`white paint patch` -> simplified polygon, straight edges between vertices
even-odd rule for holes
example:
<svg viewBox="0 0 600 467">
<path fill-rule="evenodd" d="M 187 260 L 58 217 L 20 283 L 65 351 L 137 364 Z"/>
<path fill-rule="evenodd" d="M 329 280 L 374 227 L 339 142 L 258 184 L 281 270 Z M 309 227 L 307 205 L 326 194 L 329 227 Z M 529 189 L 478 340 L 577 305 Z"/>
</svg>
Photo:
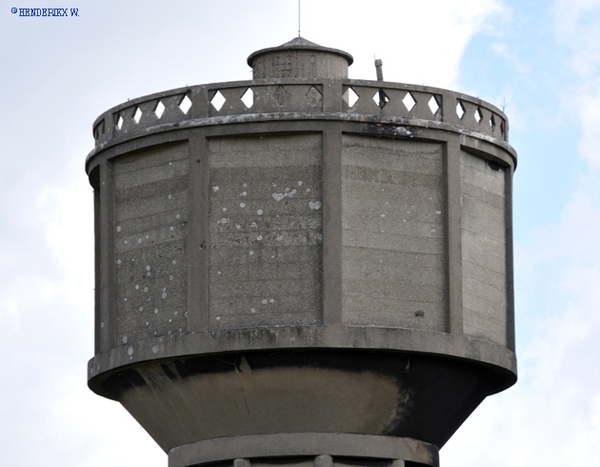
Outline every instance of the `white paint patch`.
<svg viewBox="0 0 600 467">
<path fill-rule="evenodd" d="M 321 202 L 319 201 L 310 201 L 309 204 L 309 208 L 312 210 L 317 210 L 321 208 Z"/>
<path fill-rule="evenodd" d="M 284 193 L 273 193 L 272 195 L 275 200 L 279 202 L 280 201 L 286 197 L 293 197 L 297 192 L 296 188 L 290 191 L 290 188 L 286 188 Z"/>
</svg>

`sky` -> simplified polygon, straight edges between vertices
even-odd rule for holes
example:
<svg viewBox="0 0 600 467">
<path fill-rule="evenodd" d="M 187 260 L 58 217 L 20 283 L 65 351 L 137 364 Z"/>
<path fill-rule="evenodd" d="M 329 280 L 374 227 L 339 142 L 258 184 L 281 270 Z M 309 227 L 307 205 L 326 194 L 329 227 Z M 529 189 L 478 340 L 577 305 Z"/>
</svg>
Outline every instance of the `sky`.
<svg viewBox="0 0 600 467">
<path fill-rule="evenodd" d="M 94 1 L 0 0 L 0 368 L 0 466 L 95 467 L 114 465 L 166 467 L 168 458 L 119 404 L 94 395 L 86 386 L 86 363 L 93 355 L 93 218 L 92 191 L 84 171 L 84 158 L 93 149 L 92 123 L 101 112 L 128 99 L 182 86 L 252 78 L 246 59 L 252 51 L 285 43 L 298 34 L 298 4 L 296 0 L 250 0 Z M 350 78 L 375 79 L 373 56 L 383 60 L 385 80 L 442 87 L 476 96 L 504 109 L 510 120 L 510 144 L 519 152 L 514 191 L 515 293 L 519 381 L 513 388 L 485 400 L 441 451 L 441 467 L 563 467 L 567 465 L 600 465 L 600 0 L 422 0 L 415 2 L 392 0 L 302 0 L 301 34 L 310 41 L 350 52 L 356 60 L 350 69 Z M 24 17 L 11 13 L 11 8 L 77 7 L 78 17 Z"/>
</svg>

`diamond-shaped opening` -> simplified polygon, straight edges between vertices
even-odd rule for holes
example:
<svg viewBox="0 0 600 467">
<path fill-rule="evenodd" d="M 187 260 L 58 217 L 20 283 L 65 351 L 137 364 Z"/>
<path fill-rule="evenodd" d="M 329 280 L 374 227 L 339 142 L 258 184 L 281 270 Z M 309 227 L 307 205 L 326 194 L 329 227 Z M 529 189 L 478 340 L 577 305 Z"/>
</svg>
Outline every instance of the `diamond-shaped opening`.
<svg viewBox="0 0 600 467">
<path fill-rule="evenodd" d="M 439 109 L 440 107 L 436 96 L 432 96 L 428 102 L 428 105 L 433 115 L 435 115 Z"/>
<path fill-rule="evenodd" d="M 249 109 L 253 106 L 254 100 L 254 93 L 252 89 L 253 88 L 247 88 L 243 95 L 242 94 L 241 100 L 248 109 Z"/>
<path fill-rule="evenodd" d="M 226 100 L 224 96 L 219 92 L 221 91 L 217 91 L 214 95 L 210 102 L 217 111 L 221 109 L 224 104 Z"/>
<path fill-rule="evenodd" d="M 379 89 L 375 94 L 373 97 L 374 102 L 382 109 L 383 109 L 390 99 L 389 98 L 382 89 Z"/>
<path fill-rule="evenodd" d="M 163 103 L 159 100 L 154 110 L 154 112 L 159 119 L 161 118 L 165 110 L 165 107 Z"/>
<path fill-rule="evenodd" d="M 402 100 L 403 103 L 406 108 L 409 112 L 413 109 L 416 104 L 416 101 L 410 92 L 407 92 L 405 96 Z"/>
<path fill-rule="evenodd" d="M 312 86 L 311 87 L 305 96 L 309 103 L 314 106 L 318 105 L 321 101 L 322 97 L 321 93 L 316 87 Z"/>
<path fill-rule="evenodd" d="M 134 113 L 133 118 L 136 124 L 138 124 L 141 119 L 142 115 L 142 112 L 140 108 L 138 107 L 136 107 L 136 109 Z"/>
<path fill-rule="evenodd" d="M 187 114 L 192 105 L 192 102 L 187 94 L 186 93 L 179 104 L 179 106 L 180 110 L 185 114 Z"/>
<path fill-rule="evenodd" d="M 477 123 L 480 123 L 483 118 L 483 115 L 481 109 L 478 107 L 475 112 L 474 115 L 474 117 Z"/>
<path fill-rule="evenodd" d="M 282 106 L 288 101 L 289 93 L 283 86 L 278 86 L 278 87 L 273 95 L 273 97 L 279 106 Z"/>
<path fill-rule="evenodd" d="M 123 126 L 124 122 L 124 120 L 121 114 L 119 114 L 116 125 L 117 129 L 121 130 Z"/>
<path fill-rule="evenodd" d="M 357 93 L 350 87 L 348 87 L 344 93 L 343 96 L 343 100 L 347 103 L 349 107 L 353 107 L 356 102 L 358 101 L 359 97 Z"/>
<path fill-rule="evenodd" d="M 489 119 L 489 124 L 492 129 L 494 129 L 496 125 L 496 123 L 494 115 L 492 113 L 490 120 Z"/>
<path fill-rule="evenodd" d="M 457 116 L 460 118 L 458 119 L 462 119 L 465 113 L 465 110 L 463 105 L 462 102 L 459 101 L 457 104 L 456 108 Z"/>
</svg>

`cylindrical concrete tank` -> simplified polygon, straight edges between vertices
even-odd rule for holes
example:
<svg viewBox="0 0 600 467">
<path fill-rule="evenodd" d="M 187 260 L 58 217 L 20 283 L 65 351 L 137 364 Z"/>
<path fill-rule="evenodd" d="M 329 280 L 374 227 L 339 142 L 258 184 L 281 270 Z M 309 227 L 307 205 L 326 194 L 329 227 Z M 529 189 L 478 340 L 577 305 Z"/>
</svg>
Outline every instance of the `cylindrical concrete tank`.
<svg viewBox="0 0 600 467">
<path fill-rule="evenodd" d="M 95 192 L 96 232 L 96 354 L 89 364 L 89 386 L 100 395 L 119 401 L 168 454 L 170 466 L 277 464 L 438 466 L 438 450 L 485 397 L 515 383 L 511 224 L 512 175 L 517 157 L 508 143 L 508 121 L 499 109 L 478 99 L 441 89 L 380 81 L 347 80 L 351 55 L 297 38 L 285 45 L 256 52 L 248 58 L 256 77 L 251 81 L 191 86 L 135 99 L 106 111 L 94 124 L 95 147 L 85 165 Z"/>
</svg>

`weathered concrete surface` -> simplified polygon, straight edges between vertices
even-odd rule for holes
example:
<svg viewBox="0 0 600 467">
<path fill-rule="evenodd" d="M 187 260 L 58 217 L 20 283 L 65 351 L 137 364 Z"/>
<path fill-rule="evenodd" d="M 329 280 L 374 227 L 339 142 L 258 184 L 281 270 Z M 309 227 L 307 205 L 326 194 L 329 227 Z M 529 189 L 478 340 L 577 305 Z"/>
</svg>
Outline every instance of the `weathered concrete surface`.
<svg viewBox="0 0 600 467">
<path fill-rule="evenodd" d="M 322 47 L 301 37 L 298 37 L 280 46 L 256 51 L 248 57 L 248 63 L 253 69 L 253 79 L 278 78 L 348 78 L 348 67 L 353 61 L 352 55 L 340 50 Z"/>
<path fill-rule="evenodd" d="M 186 246 L 188 203 L 188 158 L 186 145 L 180 144 L 150 150 L 115 159 L 115 209 L 114 231 L 115 297 L 116 315 L 114 333 L 115 344 L 130 344 L 149 336 L 165 336 L 174 333 L 181 335 L 186 331 L 187 301 Z M 111 332 L 101 323 L 102 332 Z"/>
<path fill-rule="evenodd" d="M 469 413 L 481 402 L 486 392 L 499 385 L 502 376 L 488 369 L 460 361 L 441 361 L 435 357 L 387 352 L 367 353 L 355 350 L 333 351 L 306 350 L 271 353 L 248 353 L 185 358 L 144 365 L 114 375 L 104 383 L 165 451 L 201 440 L 259 434 L 294 433 L 349 433 L 418 439 L 441 447 L 463 420 L 455 415 Z"/>
<path fill-rule="evenodd" d="M 319 134 L 224 138 L 211 139 L 208 144 L 210 171 L 210 215 L 209 313 L 211 328 L 249 327 L 269 325 L 316 324 L 321 320 L 321 288 L 322 212 L 321 175 L 322 141 Z"/>
<path fill-rule="evenodd" d="M 86 164 L 96 196 L 96 353 L 89 366 L 89 385 L 95 392 L 121 402 L 171 457 L 172 467 L 224 462 L 241 467 L 263 464 L 270 455 L 321 467 L 361 464 L 364 453 L 380 466 L 438 465 L 437 451 L 484 398 L 516 382 L 512 286 L 511 179 L 517 158 L 507 142 L 508 123 L 502 111 L 478 99 L 444 90 L 394 83 L 346 80 L 350 55 L 295 39 L 284 46 L 257 52 L 248 59 L 255 67 L 255 81 L 195 86 L 147 96 L 110 109 L 93 124 L 97 145 Z M 297 438 L 298 444 L 280 445 L 284 435 Z"/>
<path fill-rule="evenodd" d="M 506 207 L 505 188 L 506 168 L 492 164 L 481 158 L 461 151 L 461 195 L 463 211 L 462 236 L 462 255 L 464 316 L 464 333 L 507 346 L 507 289 L 506 264 L 507 260 L 506 243 Z"/>
<path fill-rule="evenodd" d="M 343 228 L 342 242 L 343 320 L 344 324 L 388 326 L 444 331 L 446 322 L 444 229 L 443 220 L 443 156 L 441 144 L 380 139 L 358 136 L 344 136 L 342 208 Z"/>
<path fill-rule="evenodd" d="M 172 450 L 169 456 L 169 467 L 183 467 L 197 461 L 199 464 L 211 459 L 227 460 L 233 457 L 235 467 L 259 466 L 264 467 L 271 465 L 275 462 L 279 465 L 292 464 L 296 467 L 344 467 L 362 464 L 375 467 L 439 466 L 439 454 L 435 446 L 412 439 L 350 434 L 298 433 L 289 434 L 283 433 L 274 435 L 248 436 L 229 438 L 219 438 L 180 447 Z M 329 452 L 330 455 L 314 455 L 314 452 Z M 226 453 L 231 457 L 225 457 L 222 453 Z M 267 463 L 264 458 L 271 458 Z M 410 461 L 405 464 L 404 459 Z"/>
</svg>

